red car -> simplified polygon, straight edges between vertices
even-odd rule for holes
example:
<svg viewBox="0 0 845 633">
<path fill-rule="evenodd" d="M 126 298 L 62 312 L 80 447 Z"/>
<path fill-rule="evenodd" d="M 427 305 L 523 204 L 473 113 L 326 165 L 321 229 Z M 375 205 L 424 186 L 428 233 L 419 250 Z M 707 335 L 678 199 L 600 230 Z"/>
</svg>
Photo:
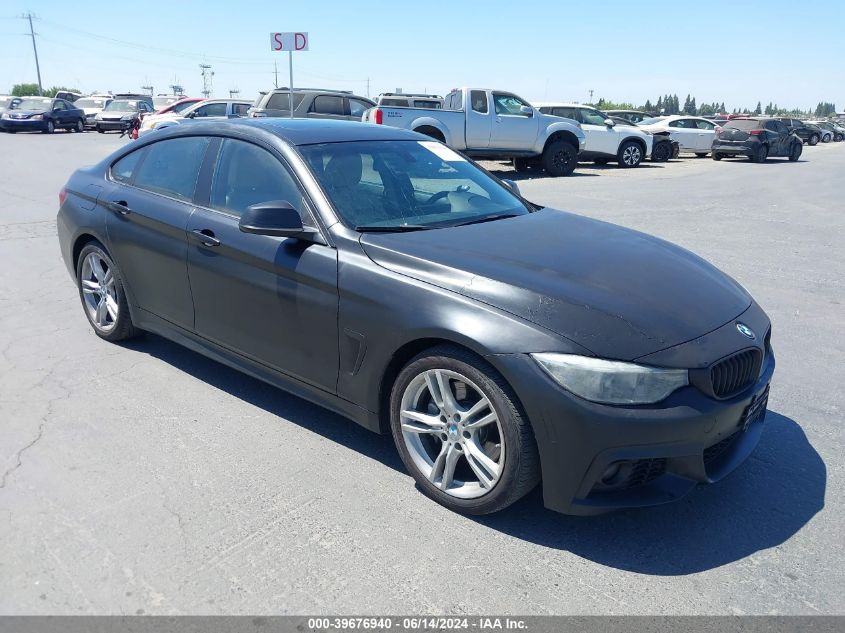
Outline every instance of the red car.
<svg viewBox="0 0 845 633">
<path fill-rule="evenodd" d="M 185 97 L 166 106 L 155 112 L 155 114 L 162 114 L 174 112 L 176 113 L 180 112 L 184 109 L 193 104 L 204 100 L 204 98 L 190 97 Z"/>
</svg>

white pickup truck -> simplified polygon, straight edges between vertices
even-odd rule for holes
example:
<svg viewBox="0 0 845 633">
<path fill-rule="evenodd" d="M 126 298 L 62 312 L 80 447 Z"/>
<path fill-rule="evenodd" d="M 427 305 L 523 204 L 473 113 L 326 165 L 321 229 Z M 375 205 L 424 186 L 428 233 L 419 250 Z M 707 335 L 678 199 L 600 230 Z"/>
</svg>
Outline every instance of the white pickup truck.
<svg viewBox="0 0 845 633">
<path fill-rule="evenodd" d="M 586 136 L 577 121 L 542 114 L 527 102 L 514 94 L 496 90 L 468 88 L 452 90 L 445 98 L 445 108 L 441 110 L 419 108 L 379 106 L 364 113 L 362 121 L 407 129 L 430 136 L 471 157 L 496 160 L 514 160 L 515 166 L 541 167 L 551 176 L 566 176 L 572 173 L 578 161 L 578 153 L 585 148 Z"/>
</svg>

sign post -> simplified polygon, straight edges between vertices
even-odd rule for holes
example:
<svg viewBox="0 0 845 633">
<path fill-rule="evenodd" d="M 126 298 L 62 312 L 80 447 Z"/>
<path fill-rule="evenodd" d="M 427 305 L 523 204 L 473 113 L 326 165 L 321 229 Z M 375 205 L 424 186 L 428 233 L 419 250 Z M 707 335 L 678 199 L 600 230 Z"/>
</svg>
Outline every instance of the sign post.
<svg viewBox="0 0 845 633">
<path fill-rule="evenodd" d="M 271 34 L 271 51 L 276 52 L 287 51 L 289 56 L 289 103 L 290 119 L 294 118 L 293 81 L 293 72 L 292 53 L 295 51 L 309 51 L 309 41 L 307 32 L 275 32 Z"/>
</svg>

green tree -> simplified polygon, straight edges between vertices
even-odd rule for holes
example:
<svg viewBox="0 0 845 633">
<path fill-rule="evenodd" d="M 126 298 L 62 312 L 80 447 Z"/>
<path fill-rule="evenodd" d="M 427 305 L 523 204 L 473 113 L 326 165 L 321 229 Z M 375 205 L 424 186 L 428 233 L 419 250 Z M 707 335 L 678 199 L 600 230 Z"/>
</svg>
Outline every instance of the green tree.
<svg viewBox="0 0 845 633">
<path fill-rule="evenodd" d="M 37 83 L 25 83 L 23 84 L 17 84 L 13 86 L 11 93 L 12 96 L 17 96 L 19 97 L 24 96 L 39 95 L 39 89 Z"/>
<path fill-rule="evenodd" d="M 754 111 L 755 116 L 756 115 L 758 115 L 762 114 L 762 105 L 760 101 L 758 101 L 757 105 Z"/>
</svg>

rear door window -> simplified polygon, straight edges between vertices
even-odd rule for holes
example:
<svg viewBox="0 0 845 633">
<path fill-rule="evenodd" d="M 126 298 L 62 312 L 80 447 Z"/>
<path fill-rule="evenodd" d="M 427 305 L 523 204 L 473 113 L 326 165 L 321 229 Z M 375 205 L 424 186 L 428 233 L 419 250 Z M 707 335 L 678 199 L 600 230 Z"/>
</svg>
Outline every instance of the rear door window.
<svg viewBox="0 0 845 633">
<path fill-rule="evenodd" d="M 224 117 L 227 113 L 227 103 L 213 103 L 201 106 L 194 110 L 194 118 L 213 117 Z"/>
<path fill-rule="evenodd" d="M 137 169 L 133 183 L 136 187 L 189 202 L 193 199 L 199 171 L 204 155 L 210 140 L 205 137 L 183 137 L 160 141 L 147 147 L 146 155 Z"/>
<path fill-rule="evenodd" d="M 359 99 L 350 98 L 348 99 L 349 107 L 349 114 L 354 117 L 359 118 L 363 115 L 365 111 L 374 106 Z"/>
<path fill-rule="evenodd" d="M 320 114 L 337 115 L 344 115 L 343 97 L 327 95 L 319 95 L 314 100 L 311 110 L 312 112 Z"/>
<path fill-rule="evenodd" d="M 484 114 L 488 113 L 488 105 L 487 96 L 485 91 L 474 90 L 470 92 L 471 105 L 474 112 Z"/>
<path fill-rule="evenodd" d="M 111 168 L 111 176 L 113 180 L 123 183 L 130 183 L 135 170 L 145 150 L 143 148 L 139 150 L 131 152 L 113 164 Z"/>
<path fill-rule="evenodd" d="M 569 118 L 580 122 L 581 121 L 579 112 L 577 108 L 571 107 L 554 107 L 552 110 L 552 115 L 560 117 Z"/>
</svg>

